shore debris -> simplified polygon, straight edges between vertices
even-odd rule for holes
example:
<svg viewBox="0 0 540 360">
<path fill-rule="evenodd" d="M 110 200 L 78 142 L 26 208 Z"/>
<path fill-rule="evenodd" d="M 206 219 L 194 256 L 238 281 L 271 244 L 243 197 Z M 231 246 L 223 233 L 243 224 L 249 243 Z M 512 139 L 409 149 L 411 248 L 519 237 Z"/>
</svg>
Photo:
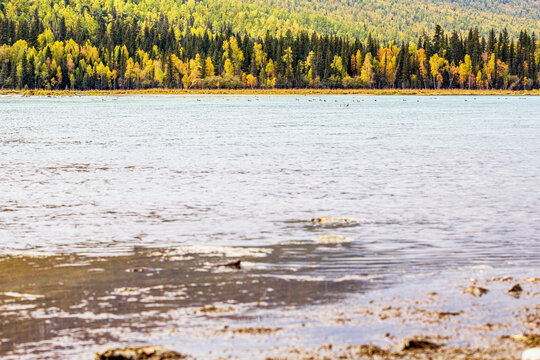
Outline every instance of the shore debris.
<svg viewBox="0 0 540 360">
<path fill-rule="evenodd" d="M 510 276 L 503 276 L 501 277 L 497 277 L 490 280 L 493 281 L 502 281 L 504 282 L 513 280 L 514 279 Z"/>
<path fill-rule="evenodd" d="M 506 292 L 509 294 L 518 298 L 523 290 L 519 283 L 513 286 Z"/>
<path fill-rule="evenodd" d="M 476 297 L 480 297 L 488 293 L 490 291 L 487 289 L 482 287 L 476 286 L 470 286 L 463 290 L 464 293 L 469 293 L 474 296 Z"/>
<path fill-rule="evenodd" d="M 519 334 L 511 336 L 509 338 L 515 341 L 524 342 L 527 346 L 536 347 L 540 346 L 540 335 L 536 334 Z"/>
<path fill-rule="evenodd" d="M 263 328 L 265 327 L 257 328 L 251 328 L 247 327 L 249 328 L 242 328 L 234 329 L 231 331 L 235 334 L 241 334 L 258 335 L 262 335 L 280 331 L 283 329 L 281 327 L 273 328 Z"/>
<path fill-rule="evenodd" d="M 421 350 L 435 350 L 443 346 L 425 339 L 418 338 L 414 338 L 412 339 L 406 340 L 402 346 L 402 351 Z"/>
<path fill-rule="evenodd" d="M 462 311 L 454 312 L 450 311 L 447 311 L 443 312 L 438 312 L 439 319 L 440 318 L 445 318 L 453 316 L 458 316 L 462 314 L 464 312 Z"/>
<path fill-rule="evenodd" d="M 534 348 L 526 349 L 522 354 L 521 360 L 540 360 L 540 347 L 538 347 Z"/>
<path fill-rule="evenodd" d="M 238 259 L 225 263 L 215 264 L 210 267 L 216 268 L 219 267 L 228 267 L 237 269 L 241 269 L 241 260 L 239 259 Z"/>
<path fill-rule="evenodd" d="M 318 217 L 310 219 L 310 222 L 322 225 L 344 224 L 359 224 L 367 222 L 368 221 L 364 219 L 360 219 L 341 217 L 324 216 L 322 217 Z"/>
<path fill-rule="evenodd" d="M 368 357 L 374 357 L 376 356 L 385 358 L 388 357 L 389 353 L 388 351 L 381 348 L 375 345 L 369 344 L 365 345 L 355 346 L 350 350 L 353 350 L 355 355 L 357 356 Z"/>
<path fill-rule="evenodd" d="M 174 351 L 167 350 L 160 346 L 143 346 L 139 347 L 129 347 L 109 349 L 95 355 L 95 360 L 166 360 L 173 360 L 188 359 L 187 355 L 181 354 Z"/>
<path fill-rule="evenodd" d="M 210 304 L 208 304 L 198 309 L 198 312 L 205 313 L 219 313 L 230 312 L 234 310 L 232 307 L 218 307 L 214 305 Z"/>
</svg>

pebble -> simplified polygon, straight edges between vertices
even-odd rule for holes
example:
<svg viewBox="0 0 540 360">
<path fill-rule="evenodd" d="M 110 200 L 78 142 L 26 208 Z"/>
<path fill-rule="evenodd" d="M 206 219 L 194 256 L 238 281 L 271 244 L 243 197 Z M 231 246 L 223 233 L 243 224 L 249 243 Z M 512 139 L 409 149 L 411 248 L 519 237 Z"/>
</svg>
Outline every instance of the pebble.
<svg viewBox="0 0 540 360">
<path fill-rule="evenodd" d="M 522 355 L 521 360 L 540 360 L 540 347 L 535 347 L 537 348 L 531 348 L 524 351 Z"/>
</svg>

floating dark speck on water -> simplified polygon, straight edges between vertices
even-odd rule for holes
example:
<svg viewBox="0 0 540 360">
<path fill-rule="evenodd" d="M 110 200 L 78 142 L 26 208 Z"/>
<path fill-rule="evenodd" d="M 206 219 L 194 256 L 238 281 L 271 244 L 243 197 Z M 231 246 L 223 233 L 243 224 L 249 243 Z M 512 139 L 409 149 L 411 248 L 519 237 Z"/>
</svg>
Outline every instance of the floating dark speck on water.
<svg viewBox="0 0 540 360">
<path fill-rule="evenodd" d="M 156 268 L 140 267 L 133 267 L 135 268 L 130 268 L 126 269 L 126 272 L 140 273 L 144 273 L 157 272 L 161 270 Z"/>
</svg>

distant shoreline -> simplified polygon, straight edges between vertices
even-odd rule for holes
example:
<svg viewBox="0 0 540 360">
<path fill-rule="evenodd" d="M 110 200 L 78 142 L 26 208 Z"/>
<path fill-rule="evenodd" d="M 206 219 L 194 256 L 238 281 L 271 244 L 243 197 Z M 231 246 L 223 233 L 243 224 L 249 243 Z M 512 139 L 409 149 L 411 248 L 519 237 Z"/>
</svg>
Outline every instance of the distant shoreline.
<svg viewBox="0 0 540 360">
<path fill-rule="evenodd" d="M 385 95 L 438 96 L 460 95 L 483 96 L 540 96 L 540 90 L 478 90 L 456 89 L 442 89 L 438 90 L 430 89 L 167 89 L 154 88 L 150 89 L 126 90 L 87 90 L 83 91 L 77 90 L 0 90 L 0 95 L 31 96 L 111 96 L 134 95 Z"/>
</svg>

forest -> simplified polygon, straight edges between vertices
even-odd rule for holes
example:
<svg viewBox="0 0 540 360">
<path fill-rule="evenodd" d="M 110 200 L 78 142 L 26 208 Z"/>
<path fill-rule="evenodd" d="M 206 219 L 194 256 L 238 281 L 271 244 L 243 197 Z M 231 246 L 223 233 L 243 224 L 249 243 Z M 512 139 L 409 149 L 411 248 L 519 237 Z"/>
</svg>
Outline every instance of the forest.
<svg viewBox="0 0 540 360">
<path fill-rule="evenodd" d="M 255 38 L 264 37 L 268 31 L 274 36 L 285 36 L 289 30 L 294 34 L 302 31 L 315 32 L 319 34 L 355 38 L 365 41 L 370 33 L 376 40 L 404 42 L 414 41 L 424 33 L 433 33 L 437 23 L 444 29 L 464 34 L 471 28 L 478 28 L 480 35 L 487 36 L 491 29 L 506 29 L 511 37 L 517 38 L 521 30 L 526 29 L 530 32 L 540 33 L 540 2 L 535 0 L 334 0 L 1 0 L 0 5 L 0 18 L 12 21 L 28 20 L 37 15 L 47 24 L 55 28 L 59 26 L 62 18 L 68 28 L 83 28 L 92 38 L 115 19 L 139 23 L 141 28 L 158 23 L 163 16 L 176 33 L 188 30 L 194 34 L 201 35 L 208 31 L 215 33 L 226 27 L 230 27 L 234 33 L 246 33 Z"/>
<path fill-rule="evenodd" d="M 464 33 L 453 30 L 447 32 L 438 24 L 431 34 L 422 33 L 415 41 L 383 41 L 369 33 L 366 39 L 300 30 L 277 35 L 267 31 L 264 36 L 254 36 L 246 32 L 235 32 L 232 26 L 225 25 L 218 29 L 199 31 L 187 25 L 172 24 L 164 13 L 153 23 L 116 15 L 99 17 L 95 29 L 73 24 L 60 16 L 44 17 L 35 10 L 34 14 L 13 20 L 4 13 L 0 18 L 0 89 L 60 89 L 87 90 L 163 88 L 205 89 L 228 88 L 360 88 L 373 89 L 396 88 L 431 89 L 538 89 L 540 82 L 540 46 L 534 34 L 523 29 L 515 39 L 505 28 L 499 31 L 491 30 L 484 36 L 476 27 Z"/>
</svg>

